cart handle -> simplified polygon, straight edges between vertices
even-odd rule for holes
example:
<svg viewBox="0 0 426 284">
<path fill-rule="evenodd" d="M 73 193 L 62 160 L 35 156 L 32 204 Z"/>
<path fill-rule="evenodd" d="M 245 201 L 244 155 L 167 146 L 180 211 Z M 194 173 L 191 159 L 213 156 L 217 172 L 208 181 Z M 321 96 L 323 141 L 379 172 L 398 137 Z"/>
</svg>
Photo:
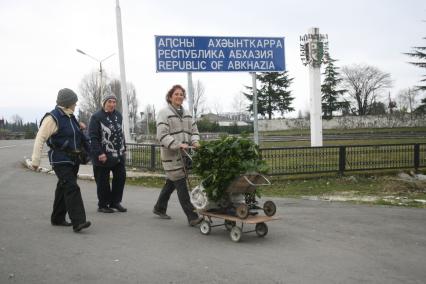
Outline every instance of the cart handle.
<svg viewBox="0 0 426 284">
<path fill-rule="evenodd" d="M 188 151 L 185 150 L 187 149 L 179 149 L 187 156 L 188 156 L 191 161 L 193 160 L 192 157 L 188 152 Z M 195 149 L 195 147 L 193 146 L 188 146 L 188 149 Z"/>
<path fill-rule="evenodd" d="M 261 183 L 255 184 L 250 181 L 245 174 L 244 176 L 243 176 L 245 180 L 246 180 L 249 185 L 254 186 L 262 186 L 271 185 L 271 183 L 264 175 L 260 174 L 257 175 L 261 176 L 266 182 L 267 183 Z"/>
</svg>

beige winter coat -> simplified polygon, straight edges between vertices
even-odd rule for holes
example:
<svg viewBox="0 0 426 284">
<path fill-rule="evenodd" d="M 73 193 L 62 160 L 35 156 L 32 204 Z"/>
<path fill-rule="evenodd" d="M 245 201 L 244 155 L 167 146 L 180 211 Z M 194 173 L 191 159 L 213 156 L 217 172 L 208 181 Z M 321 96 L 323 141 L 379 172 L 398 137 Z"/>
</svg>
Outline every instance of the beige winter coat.
<svg viewBox="0 0 426 284">
<path fill-rule="evenodd" d="M 158 115 L 157 122 L 157 138 L 161 145 L 161 154 L 162 164 L 168 179 L 175 181 L 185 177 L 185 173 L 183 169 L 183 164 L 181 158 L 180 147 L 179 149 L 180 144 L 185 143 L 189 145 L 193 145 L 199 141 L 199 135 L 196 123 L 194 122 L 190 113 L 185 109 L 183 109 L 183 114 L 181 117 L 174 107 L 169 104 L 166 108 L 161 109 Z"/>
</svg>

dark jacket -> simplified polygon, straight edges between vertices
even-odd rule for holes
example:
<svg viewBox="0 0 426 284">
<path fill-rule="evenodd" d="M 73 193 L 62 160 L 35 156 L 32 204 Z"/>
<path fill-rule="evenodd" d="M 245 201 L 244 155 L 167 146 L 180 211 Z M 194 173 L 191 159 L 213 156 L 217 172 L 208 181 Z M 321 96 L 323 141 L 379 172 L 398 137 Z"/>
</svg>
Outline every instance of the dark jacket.
<svg viewBox="0 0 426 284">
<path fill-rule="evenodd" d="M 89 126 L 89 133 L 91 149 L 92 163 L 96 166 L 100 166 L 111 167 L 120 162 L 125 163 L 125 142 L 122 124 L 122 115 L 117 110 L 109 114 L 102 109 L 91 115 Z M 107 154 L 107 160 L 105 163 L 101 163 L 97 158 L 102 154 Z"/>
<path fill-rule="evenodd" d="M 48 115 L 52 116 L 56 123 L 59 130 L 47 140 L 47 145 L 51 148 L 48 152 L 49 160 L 52 165 L 57 164 L 70 164 L 74 165 L 81 162 L 78 157 L 80 152 L 85 151 L 89 151 L 89 146 L 88 141 L 80 129 L 80 127 L 74 115 L 68 116 L 60 107 L 55 107 L 55 109 L 45 115 L 40 123 L 41 124 L 44 118 Z"/>
</svg>

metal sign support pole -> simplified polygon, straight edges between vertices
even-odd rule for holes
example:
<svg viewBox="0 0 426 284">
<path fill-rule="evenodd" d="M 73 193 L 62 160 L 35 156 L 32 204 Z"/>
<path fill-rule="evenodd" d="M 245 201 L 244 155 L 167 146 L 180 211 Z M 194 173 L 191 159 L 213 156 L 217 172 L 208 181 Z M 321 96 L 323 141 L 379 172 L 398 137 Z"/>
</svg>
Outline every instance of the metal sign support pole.
<svg viewBox="0 0 426 284">
<path fill-rule="evenodd" d="M 259 145 L 259 141 L 258 124 L 258 115 L 257 100 L 257 96 L 256 77 L 256 72 L 251 72 L 252 77 L 252 81 L 253 99 L 253 106 L 254 126 L 254 142 L 258 145 Z"/>
<path fill-rule="evenodd" d="M 188 72 L 187 75 L 187 79 L 188 85 L 187 90 L 188 88 L 188 104 L 189 110 L 192 116 L 194 117 L 193 105 L 194 103 L 194 91 L 192 77 L 192 72 Z"/>
</svg>

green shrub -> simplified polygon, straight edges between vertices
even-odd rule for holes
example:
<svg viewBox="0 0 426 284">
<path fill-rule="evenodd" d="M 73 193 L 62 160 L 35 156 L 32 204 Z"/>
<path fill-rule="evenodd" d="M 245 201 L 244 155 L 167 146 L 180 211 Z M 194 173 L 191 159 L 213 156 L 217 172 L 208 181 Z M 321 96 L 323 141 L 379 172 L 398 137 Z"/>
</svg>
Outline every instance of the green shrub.
<svg viewBox="0 0 426 284">
<path fill-rule="evenodd" d="M 216 122 L 210 122 L 207 118 L 203 118 L 197 122 L 197 125 L 199 132 L 219 132 L 219 124 Z"/>
</svg>

